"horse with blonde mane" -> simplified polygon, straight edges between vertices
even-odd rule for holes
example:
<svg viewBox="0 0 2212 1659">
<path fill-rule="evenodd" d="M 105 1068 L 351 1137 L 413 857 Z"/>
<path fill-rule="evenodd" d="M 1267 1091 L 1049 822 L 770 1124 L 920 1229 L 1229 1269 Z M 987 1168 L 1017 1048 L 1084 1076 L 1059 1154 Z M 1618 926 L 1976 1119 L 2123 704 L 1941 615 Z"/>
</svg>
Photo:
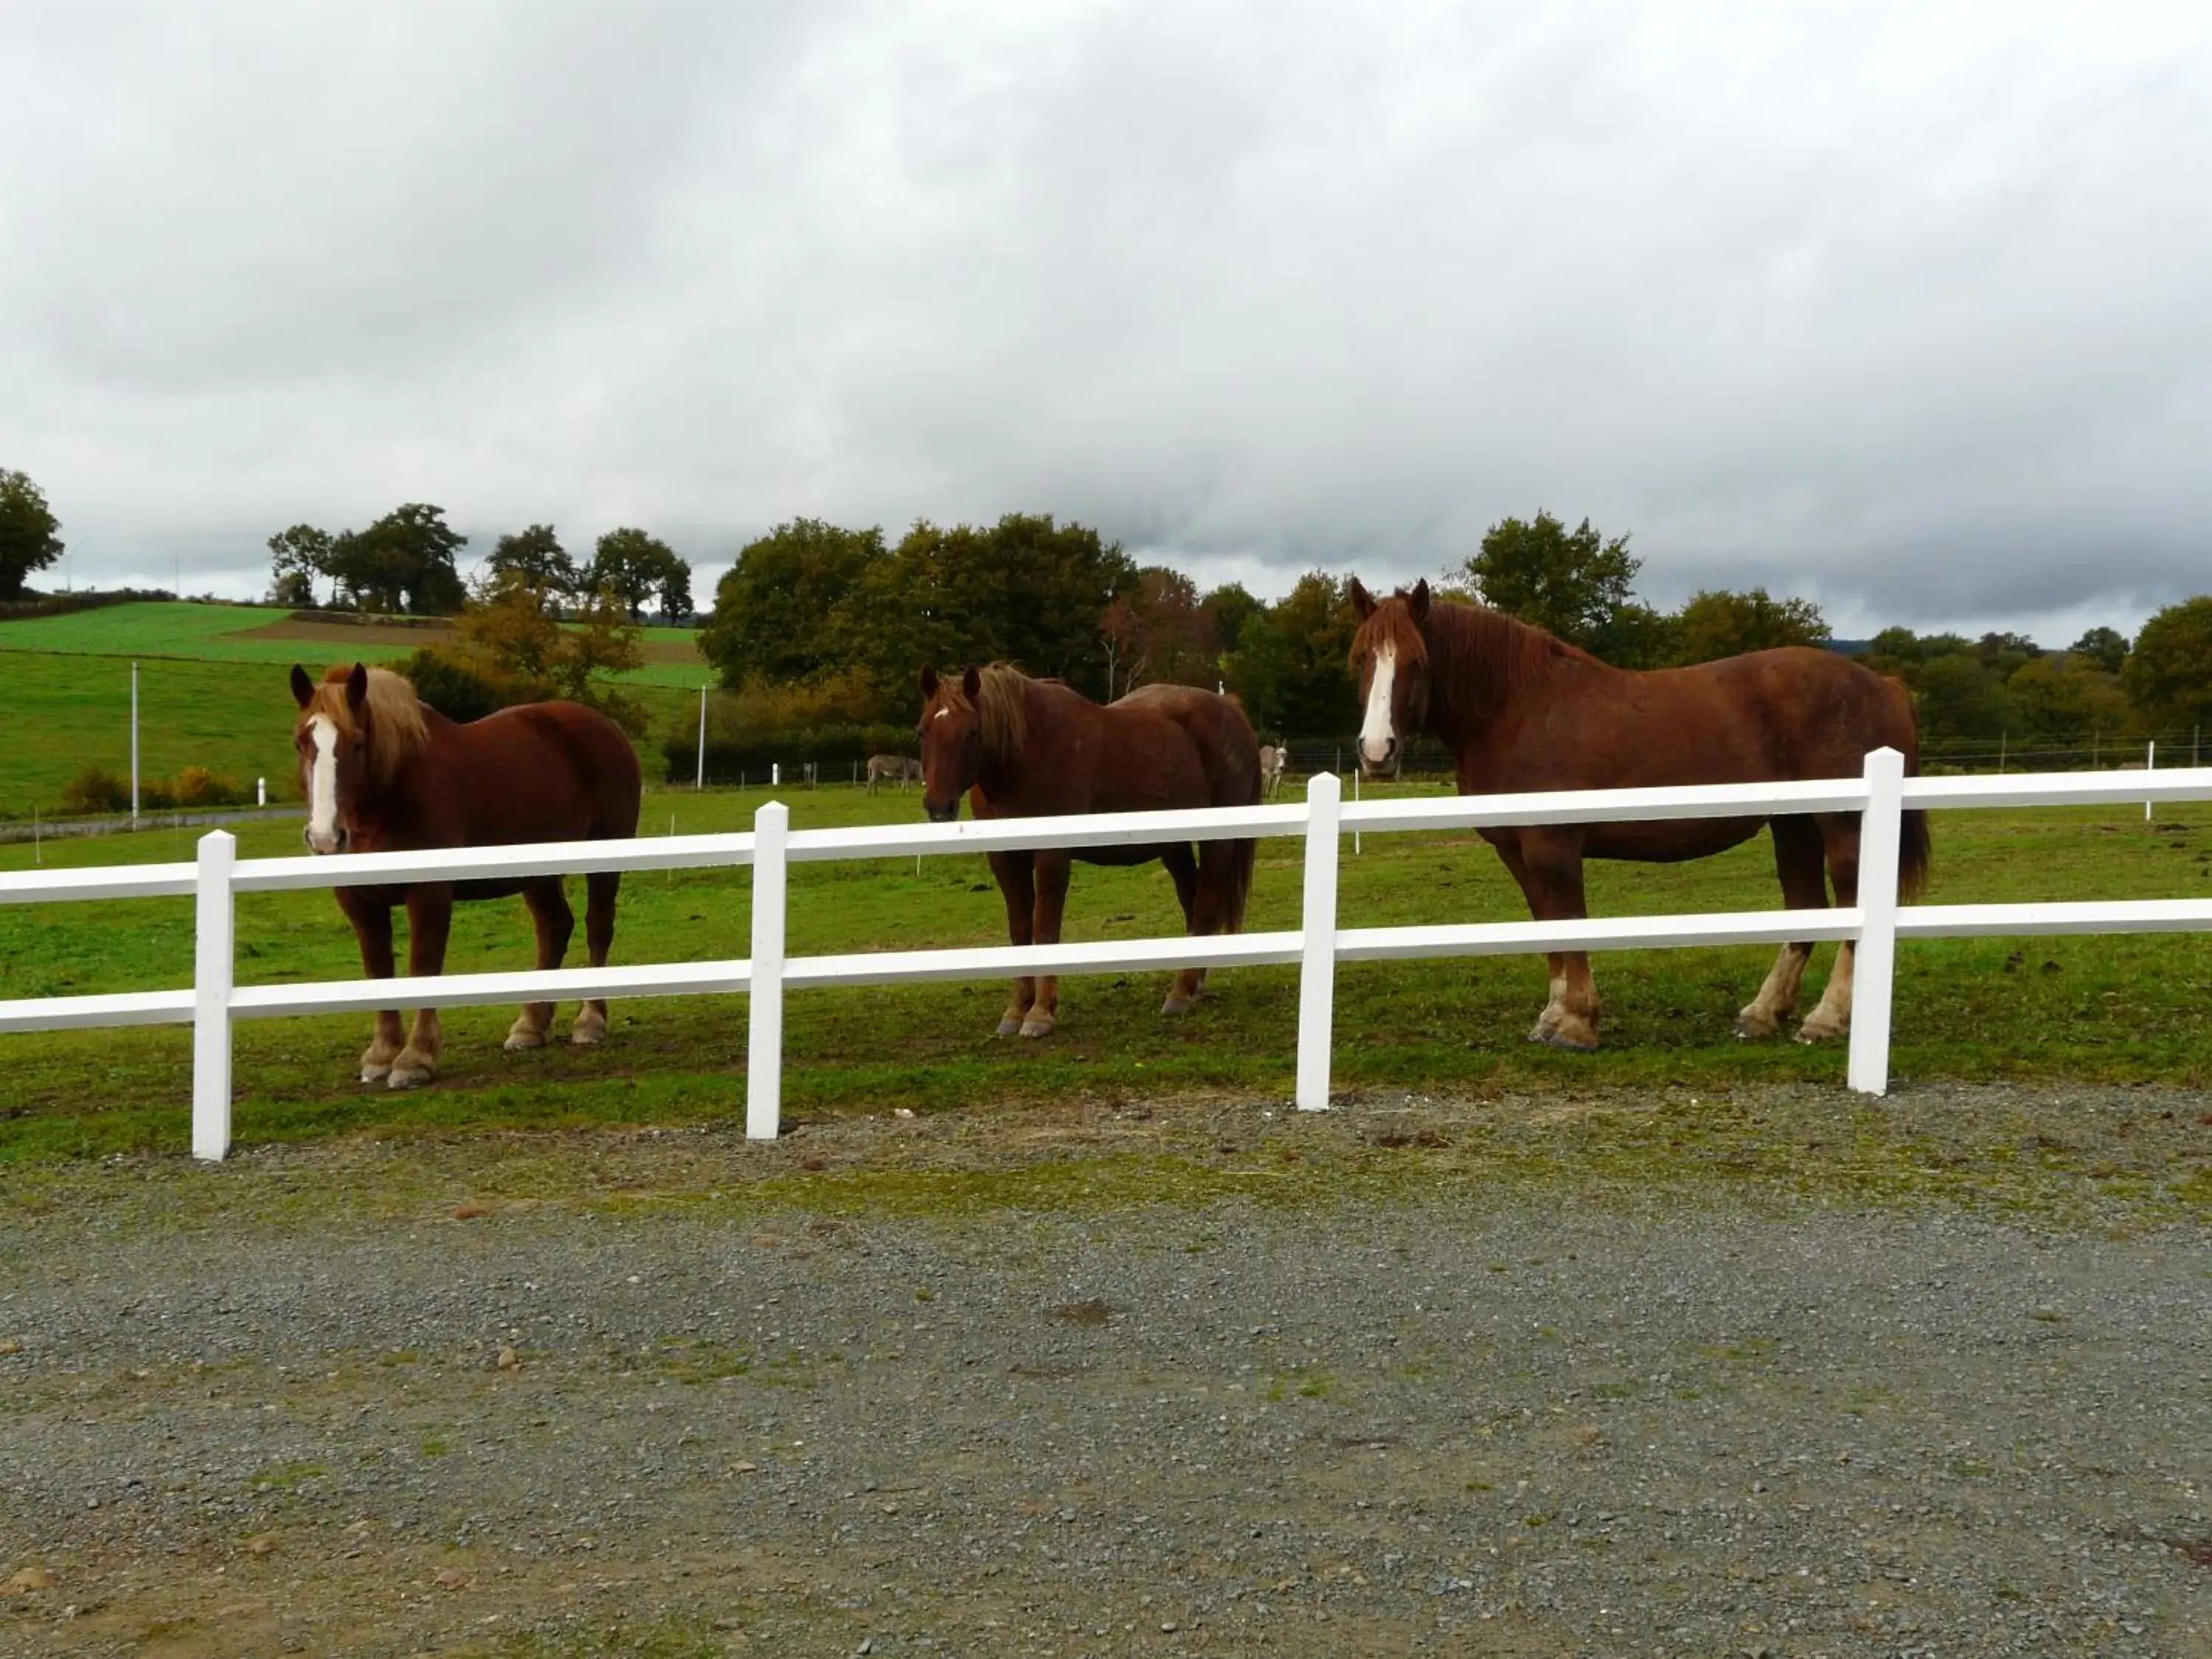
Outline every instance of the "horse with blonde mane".
<svg viewBox="0 0 2212 1659">
<path fill-rule="evenodd" d="M 1431 600 L 1425 580 L 1378 602 L 1355 580 L 1351 593 L 1361 622 L 1350 653 L 1364 712 L 1358 754 L 1367 776 L 1391 774 L 1413 734 L 1427 730 L 1454 753 L 1460 794 L 1857 778 L 1870 750 L 1892 746 L 1917 770 L 1917 725 L 1902 684 L 1826 649 L 1785 647 L 1673 670 L 1620 671 L 1541 630 L 1484 606 Z M 1717 854 L 1770 827 L 1784 903 L 1793 910 L 1826 908 L 1823 865 L 1840 907 L 1856 903 L 1861 819 L 1855 812 L 1481 830 L 1522 889 L 1536 921 L 1584 919 L 1583 859 L 1673 862 Z M 1599 1005 L 1584 952 L 1550 954 L 1550 998 L 1529 1038 L 1575 1050 L 1597 1047 Z M 1794 1011 L 1813 945 L 1785 944 L 1757 996 L 1737 1014 L 1739 1036 L 1771 1037 Z M 1842 1036 L 1850 1024 L 1854 946 L 1844 941 L 1820 1001 L 1796 1033 L 1806 1042 Z M 1930 856 L 1926 814 L 1904 813 L 1899 890 L 1909 897 L 1923 885 Z"/>
<path fill-rule="evenodd" d="M 605 714 L 572 702 L 551 702 L 508 708 L 471 723 L 453 722 L 422 701 L 404 677 L 357 663 L 331 669 L 319 684 L 295 664 L 290 683 L 300 709 L 294 733 L 303 793 L 310 805 L 306 843 L 318 855 L 632 837 L 642 798 L 640 763 L 626 733 Z M 392 909 L 404 904 L 408 915 L 410 976 L 442 972 L 453 902 L 522 895 L 536 924 L 538 969 L 560 967 L 575 922 L 560 876 L 334 888 L 337 902 L 356 931 L 366 973 L 374 979 L 394 975 Z M 405 1089 L 434 1078 L 443 1042 L 438 1012 L 421 1008 L 403 1045 L 398 1012 L 378 1012 L 372 1043 L 361 1060 L 361 1079 Z M 586 933 L 591 965 L 604 966 L 611 945 L 620 872 L 588 873 Z M 505 1041 L 509 1051 L 538 1048 L 545 1042 L 555 1005 L 526 1004 Z M 575 1044 L 602 1042 L 608 1024 L 605 1000 L 586 1001 L 571 1032 Z"/>
<path fill-rule="evenodd" d="M 1261 793 L 1258 745 L 1240 704 L 1232 697 L 1182 685 L 1149 684 L 1103 707 L 1057 680 L 1031 678 L 1009 665 L 996 664 L 941 682 L 933 666 L 920 672 L 924 808 L 932 822 L 957 819 L 963 793 L 978 819 L 1257 805 Z M 1010 937 L 1015 945 L 1059 942 L 1072 859 L 1098 865 L 1136 865 L 1159 860 L 1171 874 L 1189 934 L 1204 936 L 1241 929 L 1254 866 L 1255 842 L 1245 840 L 1140 845 L 988 854 L 1006 904 Z M 1018 978 L 998 1034 L 1041 1038 L 1057 1025 L 1057 978 Z M 1187 1012 L 1203 988 L 1206 972 L 1188 968 L 1180 973 L 1162 1008 L 1169 1015 Z"/>
</svg>

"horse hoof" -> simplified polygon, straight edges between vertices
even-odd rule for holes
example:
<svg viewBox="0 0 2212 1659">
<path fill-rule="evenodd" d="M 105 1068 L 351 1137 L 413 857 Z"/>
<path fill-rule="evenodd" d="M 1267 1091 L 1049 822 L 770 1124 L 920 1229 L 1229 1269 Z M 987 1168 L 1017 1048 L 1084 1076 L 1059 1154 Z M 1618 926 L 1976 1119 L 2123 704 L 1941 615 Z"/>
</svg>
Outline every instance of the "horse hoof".
<svg viewBox="0 0 2212 1659">
<path fill-rule="evenodd" d="M 1000 1037 L 1011 1036 L 1024 1031 L 1023 1024 L 1010 1014 L 1002 1018 L 996 1029 L 996 1035 Z"/>
<path fill-rule="evenodd" d="M 388 1064 L 376 1065 L 363 1064 L 360 1074 L 360 1081 L 365 1084 L 372 1084 L 382 1081 L 388 1076 L 391 1068 Z"/>
<path fill-rule="evenodd" d="M 604 1019 L 587 1022 L 580 1020 L 573 1030 L 570 1041 L 574 1046 L 585 1047 L 598 1046 L 605 1041 L 607 1027 Z"/>
<path fill-rule="evenodd" d="M 543 1047 L 546 1039 L 544 1034 L 532 1029 L 518 1028 L 510 1031 L 504 1042 L 503 1048 L 507 1052 L 521 1052 Z"/>
<path fill-rule="evenodd" d="M 1818 1024 L 1809 1020 L 1801 1026 L 1795 1037 L 1799 1043 L 1812 1046 L 1834 1040 L 1846 1035 L 1845 1028 L 1826 1024 Z"/>
<path fill-rule="evenodd" d="M 1779 1024 L 1765 1016 L 1753 1017 L 1747 1011 L 1738 1015 L 1735 1026 L 1735 1036 L 1741 1040 L 1753 1041 L 1771 1038 L 1779 1034 Z"/>
<path fill-rule="evenodd" d="M 410 1089 L 429 1084 L 435 1076 L 434 1066 L 395 1064 L 386 1079 L 387 1087 L 395 1090 Z"/>
<path fill-rule="evenodd" d="M 1164 1000 L 1161 1012 L 1164 1016 L 1179 1016 L 1188 1012 L 1194 1006 L 1194 1000 L 1171 993 Z"/>
<path fill-rule="evenodd" d="M 1599 1045 L 1595 1039 L 1585 1042 L 1571 1039 L 1559 1031 L 1545 1034 L 1540 1040 L 1547 1045 L 1566 1051 L 1578 1053 L 1595 1052 Z"/>
<path fill-rule="evenodd" d="M 1044 1037 L 1053 1032 L 1057 1020 L 1048 1017 L 1041 1020 L 1034 1016 L 1024 1020 L 1019 1029 L 1019 1036 L 1028 1039 L 1036 1039 Z"/>
</svg>

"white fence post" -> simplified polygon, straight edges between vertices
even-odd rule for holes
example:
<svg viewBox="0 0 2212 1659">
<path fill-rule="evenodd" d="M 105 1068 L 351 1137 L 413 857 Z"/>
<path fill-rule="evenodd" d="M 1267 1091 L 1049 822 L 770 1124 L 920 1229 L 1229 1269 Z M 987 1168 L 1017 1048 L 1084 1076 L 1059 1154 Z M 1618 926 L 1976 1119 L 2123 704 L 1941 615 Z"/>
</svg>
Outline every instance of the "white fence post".
<svg viewBox="0 0 2212 1659">
<path fill-rule="evenodd" d="M 779 1133 L 783 982 L 786 928 L 787 807 L 773 800 L 756 811 L 754 840 L 746 1115 L 746 1135 L 750 1139 L 775 1139 Z"/>
<path fill-rule="evenodd" d="M 198 841 L 197 864 L 192 1144 L 195 1157 L 217 1162 L 226 1157 L 231 1139 L 233 1071 L 229 1006 L 234 972 L 234 902 L 231 883 L 236 854 L 235 837 L 225 831 L 215 830 Z"/>
<path fill-rule="evenodd" d="M 2146 763 L 2146 772 L 2154 772 L 2155 769 L 2155 739 L 2147 741 Z M 2147 799 L 2144 805 L 2144 819 L 2147 823 L 2152 823 L 2154 818 L 2154 804 Z"/>
<path fill-rule="evenodd" d="M 1328 1105 L 1332 1042 L 1341 793 L 1340 781 L 1334 772 L 1322 772 L 1310 778 L 1304 880 L 1304 942 L 1298 1018 L 1296 1103 L 1299 1110 L 1324 1110 Z"/>
<path fill-rule="evenodd" d="M 1903 757 L 1899 751 L 1886 746 L 1867 754 L 1863 766 L 1869 799 L 1862 817 L 1857 894 L 1863 924 L 1855 948 L 1847 1083 L 1853 1091 L 1881 1097 L 1887 1092 L 1892 1023 L 1901 830 Z"/>
</svg>

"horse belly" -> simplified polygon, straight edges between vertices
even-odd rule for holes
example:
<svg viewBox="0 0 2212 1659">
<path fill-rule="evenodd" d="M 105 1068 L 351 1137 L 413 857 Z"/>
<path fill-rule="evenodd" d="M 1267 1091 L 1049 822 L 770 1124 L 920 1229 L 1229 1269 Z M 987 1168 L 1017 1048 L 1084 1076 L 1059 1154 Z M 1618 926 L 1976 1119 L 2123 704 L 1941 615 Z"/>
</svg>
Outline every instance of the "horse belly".
<svg viewBox="0 0 2212 1659">
<path fill-rule="evenodd" d="M 1096 866 L 1121 867 L 1139 866 L 1159 860 L 1167 849 L 1158 845 L 1146 846 L 1101 846 L 1068 849 L 1075 860 Z"/>
<path fill-rule="evenodd" d="M 1676 862 L 1705 858 L 1728 850 L 1753 838 L 1767 822 L 1763 818 L 1710 818 L 1589 825 L 1584 834 L 1583 851 L 1585 857 L 1643 862 Z"/>
</svg>

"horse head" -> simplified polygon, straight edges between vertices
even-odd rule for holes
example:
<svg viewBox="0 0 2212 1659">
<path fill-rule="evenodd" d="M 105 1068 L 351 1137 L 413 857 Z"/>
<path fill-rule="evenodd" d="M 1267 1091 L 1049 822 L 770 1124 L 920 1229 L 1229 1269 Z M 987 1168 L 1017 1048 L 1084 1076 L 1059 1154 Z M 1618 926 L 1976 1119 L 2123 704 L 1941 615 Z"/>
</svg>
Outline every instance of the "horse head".
<svg viewBox="0 0 2212 1659">
<path fill-rule="evenodd" d="M 318 855 L 346 852 L 352 838 L 348 823 L 368 771 L 370 720 L 368 669 L 357 661 L 349 672 L 333 671 L 332 677 L 319 686 L 297 663 L 292 669 L 291 687 L 301 712 L 294 731 L 302 792 L 310 806 L 304 836 L 308 848 Z"/>
<path fill-rule="evenodd" d="M 919 682 L 924 705 L 917 732 L 921 744 L 925 812 L 932 822 L 951 822 L 958 817 L 961 799 L 976 782 L 982 768 L 981 677 L 978 667 L 970 665 L 958 683 L 941 682 L 933 666 L 921 668 Z"/>
<path fill-rule="evenodd" d="M 1355 578 L 1350 592 L 1360 621 L 1351 650 L 1351 666 L 1358 680 L 1364 715 L 1357 748 L 1363 772 L 1370 778 L 1390 775 L 1402 763 L 1404 750 L 1427 720 L 1430 694 L 1430 656 L 1425 629 L 1431 595 L 1425 578 L 1409 592 L 1401 588 L 1378 602 Z"/>
</svg>

